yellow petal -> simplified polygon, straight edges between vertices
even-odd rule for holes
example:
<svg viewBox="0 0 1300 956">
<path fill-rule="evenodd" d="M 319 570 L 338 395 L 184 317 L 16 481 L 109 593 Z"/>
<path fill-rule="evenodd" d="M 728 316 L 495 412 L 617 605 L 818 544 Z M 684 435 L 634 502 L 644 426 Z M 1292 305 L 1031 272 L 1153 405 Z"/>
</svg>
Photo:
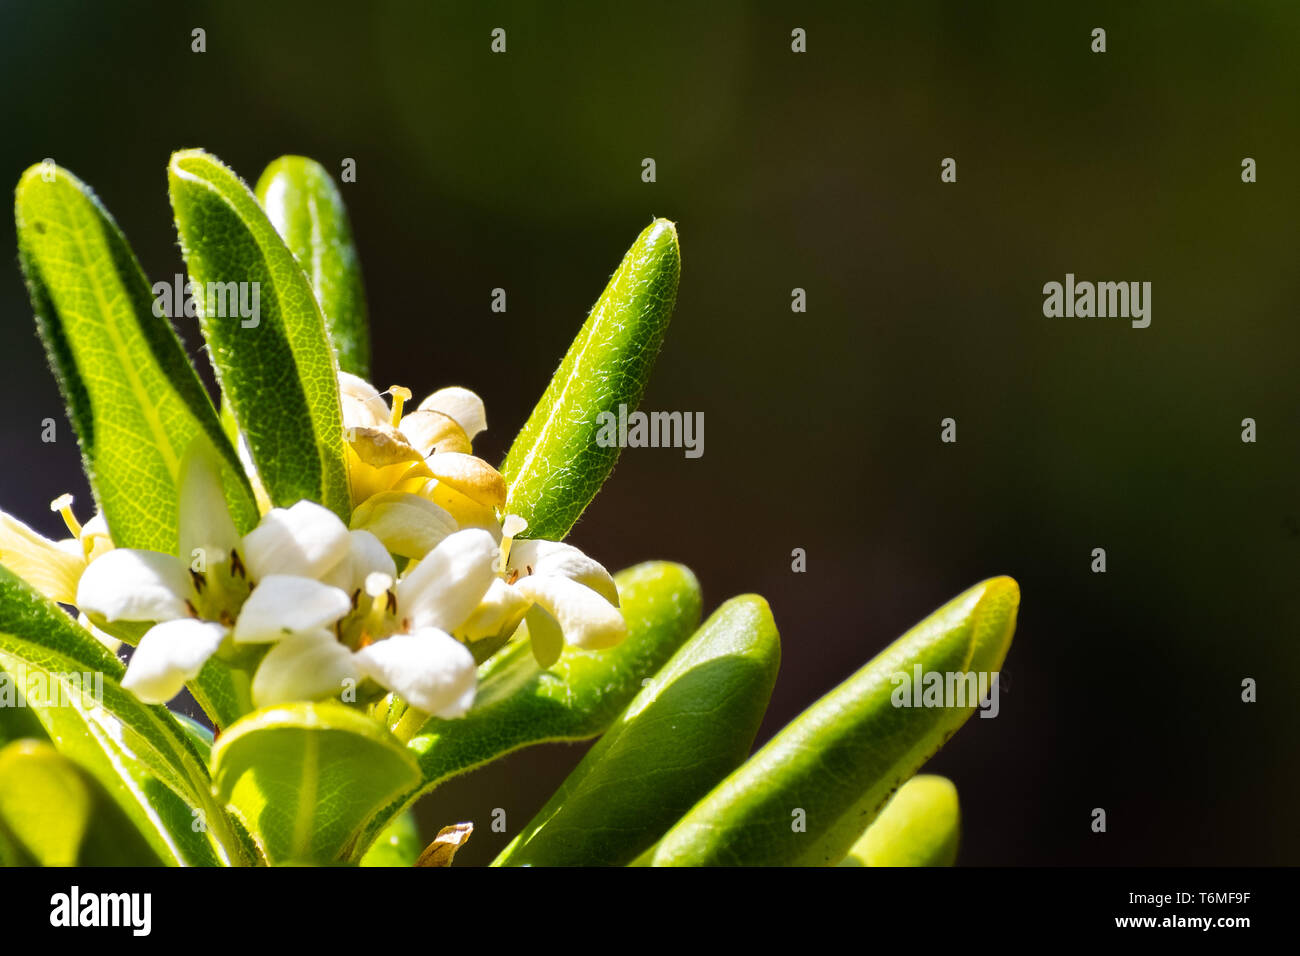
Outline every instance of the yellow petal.
<svg viewBox="0 0 1300 956">
<path fill-rule="evenodd" d="M 472 449 L 470 441 L 459 424 L 449 416 L 433 410 L 419 410 L 403 417 L 400 424 L 400 430 L 409 444 L 425 458 L 432 453 L 456 452 L 469 454 Z"/>
<path fill-rule="evenodd" d="M 424 456 L 412 446 L 400 430 L 386 426 L 357 426 L 347 429 L 347 441 L 356 455 L 364 462 L 373 467 L 380 468 L 401 462 L 420 461 Z"/>
<path fill-rule="evenodd" d="M 506 484 L 502 475 L 485 461 L 472 455 L 456 453 L 433 454 L 425 463 L 435 479 L 481 505 L 491 507 L 503 507 L 506 499 Z"/>
<path fill-rule="evenodd" d="M 479 396 L 471 390 L 458 386 L 441 388 L 427 397 L 419 405 L 420 410 L 432 410 L 451 417 L 458 422 L 470 440 L 487 427 L 486 417 L 484 404 Z"/>
<path fill-rule="evenodd" d="M 418 560 L 422 558 L 446 537 L 457 530 L 457 523 L 450 514 L 428 499 L 418 495 L 400 492 L 384 492 L 371 497 L 355 510 L 351 519 L 351 529 L 370 531 L 392 553 Z"/>
<path fill-rule="evenodd" d="M 63 604 L 74 604 L 79 579 L 87 563 L 75 554 L 62 549 L 53 541 L 44 537 L 13 517 L 0 512 L 0 562 L 46 597 Z"/>
<path fill-rule="evenodd" d="M 364 461 L 350 445 L 345 445 L 353 505 L 358 505 L 376 494 L 393 489 L 417 491 L 430 477 L 421 460 L 399 460 L 394 463 L 378 467 Z M 407 476 L 419 476 L 413 489 L 401 485 Z"/>
<path fill-rule="evenodd" d="M 489 531 L 496 538 L 500 538 L 500 525 L 492 507 L 483 505 L 446 484 L 433 480 L 423 479 L 419 493 L 445 510 L 453 516 L 461 528 L 479 528 Z"/>
</svg>

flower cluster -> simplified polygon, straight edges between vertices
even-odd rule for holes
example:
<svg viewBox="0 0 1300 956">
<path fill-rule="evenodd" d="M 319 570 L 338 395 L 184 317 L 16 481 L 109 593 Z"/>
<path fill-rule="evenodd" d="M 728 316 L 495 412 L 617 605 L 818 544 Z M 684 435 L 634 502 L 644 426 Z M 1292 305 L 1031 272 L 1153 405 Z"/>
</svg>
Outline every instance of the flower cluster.
<svg viewBox="0 0 1300 956">
<path fill-rule="evenodd" d="M 86 623 L 111 632 L 125 625 L 145 626 L 122 684 L 147 703 L 167 702 L 216 655 L 250 670 L 253 706 L 336 697 L 365 701 L 389 690 L 420 712 L 446 718 L 466 714 L 475 699 L 477 662 L 525 626 L 540 664 L 553 664 L 566 643 L 589 649 L 616 645 L 626 634 L 614 581 L 605 568 L 572 546 L 544 540 L 516 540 L 527 528 L 523 519 L 505 513 L 506 483 L 498 471 L 472 453 L 472 438 L 487 426 L 479 396 L 463 388 L 441 389 L 404 415 L 411 392 L 394 386 L 391 406 L 373 386 L 344 372 L 340 383 L 353 511 L 348 522 L 311 500 L 265 511 L 257 527 L 240 536 L 227 507 L 217 455 L 205 438 L 188 448 L 179 472 L 178 554 L 113 547 L 101 516 L 79 528 L 66 502 L 59 502 L 75 537 L 51 543 L 8 516 L 0 515 L 0 558 L 54 600 L 77 607 Z"/>
</svg>

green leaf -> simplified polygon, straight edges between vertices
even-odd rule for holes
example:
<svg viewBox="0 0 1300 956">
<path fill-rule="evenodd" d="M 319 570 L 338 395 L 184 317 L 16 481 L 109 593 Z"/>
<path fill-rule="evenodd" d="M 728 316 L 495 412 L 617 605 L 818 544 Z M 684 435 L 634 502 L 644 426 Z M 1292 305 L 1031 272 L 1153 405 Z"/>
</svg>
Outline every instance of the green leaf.
<svg viewBox="0 0 1300 956">
<path fill-rule="evenodd" d="M 548 741 L 589 739 L 603 732 L 641 689 L 643 680 L 651 678 L 698 627 L 702 598 L 695 575 L 685 566 L 664 562 L 646 562 L 615 575 L 629 636 L 619 645 L 607 650 L 589 651 L 567 646 L 558 662 L 547 670 L 540 669 L 523 634 L 479 668 L 479 687 L 475 706 L 465 717 L 454 720 L 429 719 L 407 745 L 419 760 L 421 783 L 377 818 L 377 822 L 351 851 L 354 858 L 362 854 L 387 820 L 444 780 L 526 746 Z"/>
<path fill-rule="evenodd" d="M 841 860 L 897 787 L 935 753 L 975 710 L 979 702 L 967 699 L 964 706 L 896 706 L 905 687 L 899 675 L 969 673 L 991 675 L 999 669 L 1011 642 L 1019 601 L 1019 587 L 1008 577 L 987 580 L 966 591 L 907 632 L 856 673 L 798 717 L 687 814 L 663 839 L 654 852 L 653 865 L 833 865 Z"/>
<path fill-rule="evenodd" d="M 398 816 L 387 826 L 361 860 L 359 865 L 363 867 L 409 867 L 414 866 L 420 854 L 421 850 L 418 828 L 414 814 L 408 810 Z"/>
<path fill-rule="evenodd" d="M 639 404 L 672 314 L 680 271 L 680 252 L 675 225 L 659 218 L 641 233 L 602 293 L 510 450 L 501 470 L 508 483 L 507 511 L 528 520 L 527 537 L 562 540 L 613 470 L 619 451 L 617 442 L 598 441 L 602 412 L 618 417 L 621 405 L 631 414 Z"/>
<path fill-rule="evenodd" d="M 214 734 L 210 729 L 187 715 L 173 711 L 169 712 L 189 737 L 206 766 L 209 760 L 214 739 Z"/>
<path fill-rule="evenodd" d="M 249 448 L 263 486 L 274 504 L 286 507 L 306 498 L 324 504 L 347 521 L 351 513 L 336 365 L 319 306 L 306 276 L 250 191 L 231 170 L 201 150 L 175 152 L 169 166 L 169 184 L 174 215 L 191 279 L 203 289 L 233 288 L 227 284 L 248 283 L 258 290 L 258 315 L 243 319 L 236 309 L 200 309 L 200 321 L 221 388 Z"/>
<path fill-rule="evenodd" d="M 178 546 L 177 484 L 181 457 L 196 435 L 206 434 L 223 459 L 224 485 L 236 524 L 244 531 L 256 524 L 258 513 L 238 456 L 222 432 L 216 412 L 166 318 L 154 315 L 154 295 L 123 234 L 92 192 L 66 170 L 42 164 L 28 169 L 19 182 L 15 205 L 19 252 L 39 330 L 79 439 L 87 474 L 116 545 L 175 554 Z"/>
<path fill-rule="evenodd" d="M 0 715 L 0 737 L 12 738 L 14 730 L 4 730 L 14 712 L 25 711 L 24 721 L 34 717 L 61 754 L 75 761 L 98 781 L 158 856 L 169 863 L 192 865 L 247 862 L 241 845 L 219 805 L 212 800 L 208 775 L 197 748 L 165 708 L 145 705 L 119 685 L 124 669 L 117 659 L 54 604 L 49 603 L 8 570 L 0 566 Z"/>
<path fill-rule="evenodd" d="M 343 199 L 330 174 L 318 163 L 302 156 L 283 156 L 271 163 L 259 179 L 255 192 L 267 215 L 307 275 L 323 314 L 328 335 L 336 350 L 340 368 L 368 380 L 370 353 L 366 304 L 359 261 Z"/>
<path fill-rule="evenodd" d="M 12 743 L 0 750 L 0 831 L 21 862 L 45 866 L 158 866 L 162 861 L 95 779 L 43 741 L 25 740 Z"/>
<path fill-rule="evenodd" d="M 901 867 L 952 866 L 956 858 L 960 835 L 960 812 L 957 788 L 948 778 L 935 775 L 918 775 L 909 781 L 897 792 L 839 865 L 849 867 Z"/>
<path fill-rule="evenodd" d="M 780 656 L 779 636 L 766 601 L 755 595 L 735 597 L 720 607 L 643 689 L 592 749 L 545 806 L 496 860 L 494 865 L 624 865 L 660 838 L 666 830 L 748 755 L 776 679 Z"/>
<path fill-rule="evenodd" d="M 324 864 L 340 860 L 344 848 L 350 845 L 371 818 L 420 779 L 415 758 L 377 720 L 335 702 L 278 706 L 257 711 L 236 722 L 217 739 L 212 752 L 212 775 L 218 796 L 247 828 L 271 864 Z"/>
</svg>

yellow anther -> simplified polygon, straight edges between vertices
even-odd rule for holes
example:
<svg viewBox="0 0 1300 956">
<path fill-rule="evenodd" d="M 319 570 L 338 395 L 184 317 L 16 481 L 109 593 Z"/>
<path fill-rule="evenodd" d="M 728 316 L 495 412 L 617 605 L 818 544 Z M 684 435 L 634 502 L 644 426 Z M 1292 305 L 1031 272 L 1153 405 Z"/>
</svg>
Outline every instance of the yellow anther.
<svg viewBox="0 0 1300 956">
<path fill-rule="evenodd" d="M 51 501 L 50 506 L 51 511 L 60 513 L 65 523 L 73 537 L 78 539 L 81 537 L 82 527 L 73 514 L 71 507 L 74 499 L 72 495 L 66 493 Z"/>
<path fill-rule="evenodd" d="M 412 398 L 412 392 L 407 388 L 395 385 L 389 388 L 389 393 L 392 398 L 392 406 L 391 425 L 395 428 L 399 426 L 402 416 L 403 409 L 405 402 Z"/>
</svg>

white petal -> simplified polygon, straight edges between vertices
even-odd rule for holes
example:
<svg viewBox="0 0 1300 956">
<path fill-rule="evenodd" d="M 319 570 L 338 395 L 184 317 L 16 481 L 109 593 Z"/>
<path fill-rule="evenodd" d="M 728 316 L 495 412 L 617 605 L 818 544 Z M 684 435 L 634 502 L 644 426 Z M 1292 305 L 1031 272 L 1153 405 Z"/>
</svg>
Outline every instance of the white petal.
<svg viewBox="0 0 1300 956">
<path fill-rule="evenodd" d="M 487 592 L 478 606 L 463 623 L 454 629 L 456 636 L 468 642 L 472 642 L 499 635 L 508 630 L 513 631 L 531 605 L 529 600 L 499 578 L 494 578 Z"/>
<path fill-rule="evenodd" d="M 512 544 L 507 568 L 522 575 L 558 575 L 583 584 L 595 591 L 616 607 L 619 603 L 617 588 L 613 578 L 603 566 L 575 547 L 557 542 L 542 540 L 519 540 Z"/>
<path fill-rule="evenodd" d="M 155 552 L 129 549 L 117 549 L 108 552 L 91 563 L 80 578 L 76 599 L 77 608 L 89 614 L 98 615 L 109 621 L 169 621 L 186 617 L 189 613 L 186 603 L 192 593 L 192 584 L 187 570 L 176 557 Z"/>
<path fill-rule="evenodd" d="M 359 377 L 346 372 L 339 372 L 339 385 L 344 427 L 369 426 L 388 424 L 390 417 L 390 411 L 384 399 L 373 386 Z"/>
<path fill-rule="evenodd" d="M 259 708 L 287 702 L 338 698 L 349 685 L 348 681 L 356 682 L 360 677 L 351 650 L 337 640 L 332 632 L 325 628 L 296 635 L 275 645 L 259 665 L 252 684 L 252 693 L 255 706 Z"/>
<path fill-rule="evenodd" d="M 457 422 L 470 440 L 487 428 L 486 414 L 484 404 L 477 394 L 470 390 L 459 386 L 452 386 L 437 390 L 422 401 L 418 406 L 419 410 L 432 410 L 447 415 Z"/>
<path fill-rule="evenodd" d="M 337 566 L 348 554 L 350 545 L 347 528 L 333 512 L 314 502 L 303 500 L 286 509 L 275 508 L 266 514 L 257 528 L 244 537 L 242 547 L 244 563 L 255 582 L 270 574 L 283 574 L 319 578 Z"/>
<path fill-rule="evenodd" d="M 497 547 L 491 535 L 484 530 L 470 529 L 456 532 L 445 539 L 399 581 L 396 591 L 398 614 L 415 628 L 434 628 L 450 632 L 463 622 L 479 604 L 494 578 L 493 564 L 497 556 Z"/>
<path fill-rule="evenodd" d="M 259 582 L 241 609 L 234 630 L 234 641 L 241 643 L 262 643 L 279 641 L 295 634 L 313 631 L 334 623 L 347 614 L 352 608 L 351 598 L 343 591 L 312 579 L 285 575 L 269 575 Z"/>
<path fill-rule="evenodd" d="M 542 606 L 532 605 L 526 614 L 527 632 L 534 657 L 543 669 L 548 668 L 558 661 L 563 651 L 565 641 L 563 631 L 553 617 Z"/>
<path fill-rule="evenodd" d="M 109 634 L 98 627 L 82 612 L 78 617 L 78 623 L 115 655 L 122 645 L 122 640 Z"/>
<path fill-rule="evenodd" d="M 113 547 L 110 534 L 106 520 L 102 512 L 96 512 L 82 527 L 80 538 L 83 543 L 89 542 L 92 555 L 98 549 L 108 550 Z"/>
<path fill-rule="evenodd" d="M 409 634 L 397 634 L 367 646 L 355 654 L 355 661 L 360 671 L 399 695 L 412 707 L 438 717 L 451 718 L 463 716 L 472 706 L 476 690 L 476 670 L 473 656 L 465 646 L 440 630 L 425 628 Z"/>
<path fill-rule="evenodd" d="M 217 623 L 188 618 L 162 623 L 152 628 L 144 635 L 130 660 L 121 686 L 146 703 L 164 704 L 181 691 L 185 681 L 196 677 L 205 663 L 218 649 L 227 632 L 226 628 Z"/>
<path fill-rule="evenodd" d="M 43 536 L 10 515 L 0 512 L 0 563 L 32 585 L 38 592 L 60 603 L 70 604 L 75 602 L 78 580 L 85 566 L 84 556 L 78 542 L 73 541 L 74 549 L 70 549 Z"/>
<path fill-rule="evenodd" d="M 458 530 L 457 522 L 449 513 L 428 499 L 418 495 L 404 492 L 385 492 L 373 496 L 361 504 L 352 514 L 351 527 L 371 532 L 392 553 L 414 559 L 423 558 L 448 536 Z"/>
<path fill-rule="evenodd" d="M 229 560 L 230 552 L 239 544 L 239 534 L 230 516 L 221 481 L 221 462 L 205 435 L 192 440 L 181 461 L 178 494 L 179 557 L 186 564 L 192 566 L 196 550 L 203 555 L 203 567 L 211 567 Z"/>
<path fill-rule="evenodd" d="M 374 573 L 384 574 L 391 578 L 396 578 L 396 565 L 388 551 L 375 535 L 365 530 L 349 531 L 349 555 L 322 579 L 325 583 L 343 590 L 350 595 L 363 586 L 368 576 Z"/>
<path fill-rule="evenodd" d="M 100 536 L 109 537 L 109 532 L 107 523 L 102 511 L 97 511 L 82 527 L 82 537 L 91 536 Z"/>
<path fill-rule="evenodd" d="M 563 632 L 566 643 L 587 649 L 606 648 L 619 644 L 626 635 L 626 624 L 620 612 L 594 590 L 568 578 L 556 575 L 535 575 L 521 579 L 513 586 L 546 610 L 557 622 Z"/>
</svg>

